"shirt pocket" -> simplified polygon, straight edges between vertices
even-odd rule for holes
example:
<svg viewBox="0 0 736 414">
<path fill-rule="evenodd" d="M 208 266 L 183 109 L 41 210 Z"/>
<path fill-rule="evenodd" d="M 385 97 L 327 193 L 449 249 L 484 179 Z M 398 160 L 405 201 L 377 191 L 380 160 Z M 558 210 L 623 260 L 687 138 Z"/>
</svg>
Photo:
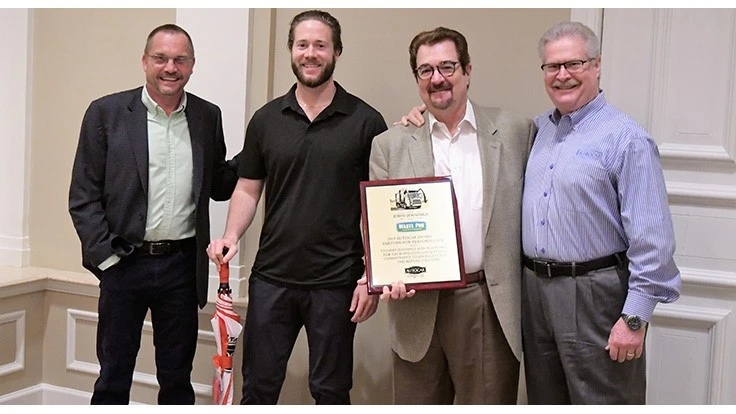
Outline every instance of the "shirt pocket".
<svg viewBox="0 0 736 414">
<path fill-rule="evenodd" d="M 611 183 L 607 171 L 600 166 L 593 163 L 573 163 L 567 165 L 562 176 L 556 178 L 554 185 L 559 207 L 565 210 L 579 212 L 588 213 L 595 210 L 597 205 L 600 205 L 608 191 L 604 191 L 605 187 L 610 187 Z"/>
</svg>

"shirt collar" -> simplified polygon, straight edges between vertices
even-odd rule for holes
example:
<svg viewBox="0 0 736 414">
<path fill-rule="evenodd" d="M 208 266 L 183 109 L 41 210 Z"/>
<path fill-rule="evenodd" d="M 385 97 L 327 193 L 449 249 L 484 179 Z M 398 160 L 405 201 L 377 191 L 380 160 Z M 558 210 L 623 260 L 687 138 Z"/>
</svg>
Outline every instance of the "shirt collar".
<svg viewBox="0 0 736 414">
<path fill-rule="evenodd" d="M 592 113 L 606 105 L 605 93 L 600 89 L 598 95 L 592 100 L 578 109 L 568 114 L 572 125 L 575 126 Z M 558 125 L 563 116 L 559 112 L 559 110 L 555 109 L 550 114 L 548 119 L 556 125 Z"/>
<path fill-rule="evenodd" d="M 324 114 L 329 116 L 336 112 L 340 112 L 346 114 L 350 114 L 350 104 L 349 95 L 345 89 L 336 81 L 333 81 L 336 87 L 336 92 L 330 104 L 324 109 L 320 115 Z M 299 105 L 295 94 L 297 85 L 295 83 L 284 97 L 281 104 L 282 113 L 287 108 L 295 112 L 303 111 Z"/>
<path fill-rule="evenodd" d="M 474 131 L 477 131 L 476 120 L 474 114 L 473 107 L 469 99 L 468 99 L 466 103 L 466 108 L 464 116 L 462 120 L 458 124 L 458 130 L 461 130 L 463 124 L 467 123 L 471 126 Z M 428 114 L 428 120 L 430 128 L 430 132 L 434 130 L 435 126 L 441 124 L 430 111 Z"/>
<path fill-rule="evenodd" d="M 161 108 L 151 97 L 147 90 L 146 84 L 142 89 L 142 95 L 141 99 L 143 104 L 147 108 L 148 112 L 155 115 L 157 111 L 156 112 L 156 108 Z M 178 108 L 171 113 L 175 113 L 186 109 L 187 101 L 187 94 L 188 93 L 184 92 Z"/>
</svg>

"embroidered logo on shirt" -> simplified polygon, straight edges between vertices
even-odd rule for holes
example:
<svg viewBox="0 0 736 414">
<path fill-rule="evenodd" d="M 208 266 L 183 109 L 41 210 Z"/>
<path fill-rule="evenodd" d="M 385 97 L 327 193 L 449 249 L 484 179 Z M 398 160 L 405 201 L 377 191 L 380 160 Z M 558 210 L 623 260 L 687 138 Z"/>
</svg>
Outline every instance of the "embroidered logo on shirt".
<svg viewBox="0 0 736 414">
<path fill-rule="evenodd" d="M 591 149 L 578 149 L 576 152 L 576 156 L 592 160 L 600 160 L 603 154 L 603 153 L 597 150 Z"/>
</svg>

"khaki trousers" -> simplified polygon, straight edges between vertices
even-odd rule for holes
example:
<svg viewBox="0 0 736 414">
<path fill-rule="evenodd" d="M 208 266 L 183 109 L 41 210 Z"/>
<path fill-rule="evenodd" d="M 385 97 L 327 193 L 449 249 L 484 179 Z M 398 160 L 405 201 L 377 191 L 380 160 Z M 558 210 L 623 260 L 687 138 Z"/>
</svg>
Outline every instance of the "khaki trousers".
<svg viewBox="0 0 736 414">
<path fill-rule="evenodd" d="M 394 352 L 394 404 L 515 404 L 517 400 L 519 364 L 506 340 L 491 302 L 486 283 L 482 282 L 462 289 L 440 291 L 436 322 L 432 340 L 426 355 L 416 363 L 403 360 Z"/>
</svg>

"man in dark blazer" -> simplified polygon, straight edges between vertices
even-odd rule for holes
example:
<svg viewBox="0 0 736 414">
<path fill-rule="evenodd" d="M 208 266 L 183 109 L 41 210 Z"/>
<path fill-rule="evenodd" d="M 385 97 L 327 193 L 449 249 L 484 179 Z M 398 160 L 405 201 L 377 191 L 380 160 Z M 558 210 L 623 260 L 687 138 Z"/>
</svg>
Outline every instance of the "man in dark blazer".
<svg viewBox="0 0 736 414">
<path fill-rule="evenodd" d="M 219 201 L 229 199 L 237 179 L 234 162 L 227 163 L 220 108 L 184 90 L 195 64 L 193 45 L 188 33 L 176 25 L 168 24 L 154 29 L 148 37 L 142 60 L 146 81 L 145 86 L 103 97 L 92 102 L 84 115 L 72 175 L 69 197 L 69 210 L 82 246 L 82 263 L 100 280 L 99 317 L 97 336 L 97 354 L 100 364 L 100 375 L 95 384 L 91 404 L 127 404 L 145 316 L 150 308 L 153 327 L 157 376 L 160 387 L 158 398 L 159 404 L 194 404 L 194 394 L 190 379 L 197 338 L 198 310 L 207 303 L 209 223 L 209 198 Z"/>
<path fill-rule="evenodd" d="M 516 403 L 521 353 L 520 304 L 521 252 L 520 247 L 520 209 L 524 168 L 535 131 L 532 121 L 498 108 L 484 108 L 469 100 L 467 94 L 470 82 L 471 65 L 466 38 L 455 30 L 439 27 L 416 35 L 410 46 L 410 60 L 421 98 L 427 109 L 424 117 L 410 121 L 424 126 L 395 126 L 374 139 L 370 159 L 370 179 L 377 180 L 437 176 L 451 176 L 457 199 L 465 268 L 469 287 L 453 290 L 409 291 L 401 281 L 385 287 L 381 299 L 387 302 L 394 371 L 394 402 L 400 404 L 511 404 Z"/>
</svg>

